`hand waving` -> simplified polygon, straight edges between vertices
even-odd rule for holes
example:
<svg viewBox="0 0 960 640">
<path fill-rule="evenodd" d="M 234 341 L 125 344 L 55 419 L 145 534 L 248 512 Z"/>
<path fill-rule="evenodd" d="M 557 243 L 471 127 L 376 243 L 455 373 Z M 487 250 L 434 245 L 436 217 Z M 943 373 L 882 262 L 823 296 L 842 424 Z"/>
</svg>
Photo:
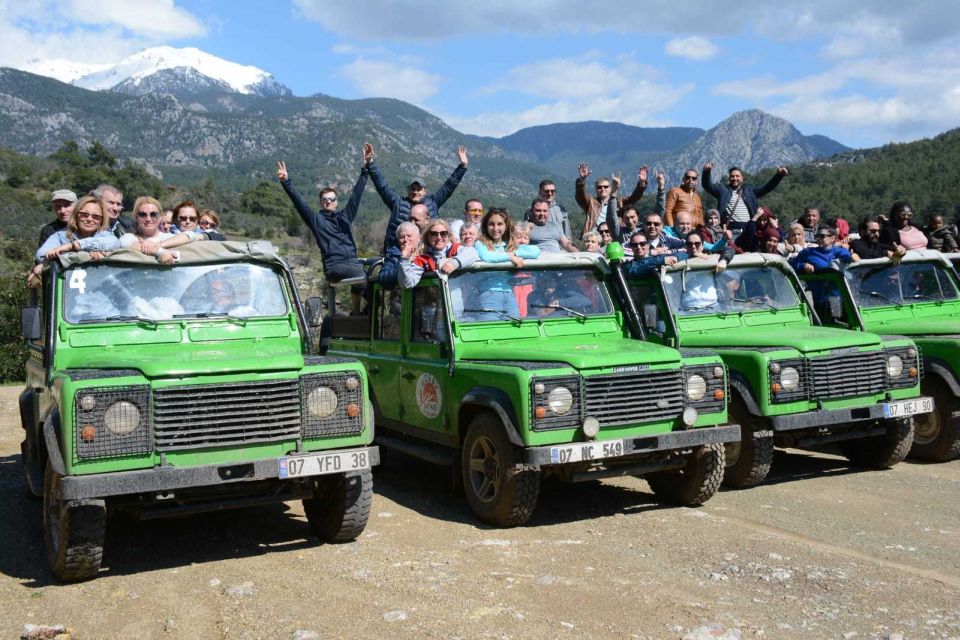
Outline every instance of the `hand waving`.
<svg viewBox="0 0 960 640">
<path fill-rule="evenodd" d="M 468 159 L 466 147 L 462 145 L 460 145 L 457 152 L 459 161 L 462 166 L 467 167 L 469 161 Z"/>
<path fill-rule="evenodd" d="M 279 180 L 282 181 L 289 179 L 289 177 L 286 166 L 284 161 L 278 161 L 277 164 L 278 168 L 277 175 Z"/>
</svg>

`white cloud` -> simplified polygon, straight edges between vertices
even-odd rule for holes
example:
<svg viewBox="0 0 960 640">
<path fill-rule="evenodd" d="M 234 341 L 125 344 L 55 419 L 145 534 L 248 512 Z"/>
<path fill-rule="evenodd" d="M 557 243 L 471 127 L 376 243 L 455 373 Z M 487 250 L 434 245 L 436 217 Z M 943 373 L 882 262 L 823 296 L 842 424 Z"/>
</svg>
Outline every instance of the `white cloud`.
<svg viewBox="0 0 960 640">
<path fill-rule="evenodd" d="M 445 116 L 446 120 L 454 127 L 467 133 L 501 136 L 525 127 L 551 123 L 590 120 L 614 121 L 641 126 L 665 126 L 669 120 L 659 115 L 675 105 L 695 88 L 691 83 L 674 85 L 662 80 L 660 72 L 626 55 L 606 61 L 601 60 L 601 54 L 592 52 L 576 58 L 540 60 L 515 67 L 508 72 L 505 80 L 481 89 L 482 93 L 510 92 L 533 96 L 545 101 L 526 110 L 506 111 L 488 111 L 469 117 Z"/>
<path fill-rule="evenodd" d="M 443 80 L 440 76 L 401 62 L 368 59 L 360 57 L 340 68 L 340 75 L 354 84 L 365 97 L 390 97 L 421 105 L 430 97 L 437 93 Z"/>
<path fill-rule="evenodd" d="M 20 2 L 0 1 L 0 65 L 21 68 L 38 59 L 58 59 L 81 63 L 115 63 L 135 52 L 163 42 L 205 34 L 206 30 L 201 21 L 169 0 L 71 0 L 67 2 L 56 2 L 52 0 L 31 0 Z"/>
<path fill-rule="evenodd" d="M 183 9 L 176 7 L 173 0 L 72 0 L 64 5 L 63 14 L 74 21 L 86 24 L 119 27 L 135 34 L 148 36 L 156 39 L 197 37 L 206 34 L 206 29 L 200 21 Z"/>
<path fill-rule="evenodd" d="M 705 38 L 698 36 L 692 36 L 684 38 L 674 38 L 667 42 L 665 46 L 666 53 L 671 56 L 680 57 L 692 60 L 701 61 L 707 60 L 716 56 L 719 52 L 719 48 L 710 41 Z"/>
</svg>

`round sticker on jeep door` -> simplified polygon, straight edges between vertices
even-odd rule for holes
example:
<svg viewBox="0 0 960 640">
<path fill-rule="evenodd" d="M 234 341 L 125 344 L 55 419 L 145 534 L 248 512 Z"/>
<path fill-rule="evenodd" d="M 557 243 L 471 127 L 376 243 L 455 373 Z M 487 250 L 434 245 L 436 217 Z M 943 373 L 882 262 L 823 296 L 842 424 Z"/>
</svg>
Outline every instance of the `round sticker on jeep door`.
<svg viewBox="0 0 960 640">
<path fill-rule="evenodd" d="M 416 398 L 418 407 L 420 411 L 426 418 L 431 419 L 436 418 L 439 414 L 442 404 L 442 392 L 439 384 L 436 378 L 430 374 L 426 373 L 422 373 L 417 379 L 416 392 Z"/>
</svg>

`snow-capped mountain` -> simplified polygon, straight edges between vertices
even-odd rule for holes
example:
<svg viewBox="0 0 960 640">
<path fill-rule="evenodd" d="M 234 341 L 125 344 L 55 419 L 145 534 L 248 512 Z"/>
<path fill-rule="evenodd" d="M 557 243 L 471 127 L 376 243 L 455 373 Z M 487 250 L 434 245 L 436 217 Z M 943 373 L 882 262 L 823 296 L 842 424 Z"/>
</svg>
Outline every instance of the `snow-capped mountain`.
<svg viewBox="0 0 960 640">
<path fill-rule="evenodd" d="M 177 48 L 161 46 L 146 49 L 112 65 L 87 65 L 60 60 L 32 61 L 27 70 L 92 90 L 114 90 L 125 93 L 138 94 L 159 91 L 170 93 L 195 93 L 213 88 L 245 94 L 266 96 L 291 95 L 290 90 L 276 80 L 271 74 L 254 66 L 237 64 L 212 55 L 195 48 Z"/>
</svg>

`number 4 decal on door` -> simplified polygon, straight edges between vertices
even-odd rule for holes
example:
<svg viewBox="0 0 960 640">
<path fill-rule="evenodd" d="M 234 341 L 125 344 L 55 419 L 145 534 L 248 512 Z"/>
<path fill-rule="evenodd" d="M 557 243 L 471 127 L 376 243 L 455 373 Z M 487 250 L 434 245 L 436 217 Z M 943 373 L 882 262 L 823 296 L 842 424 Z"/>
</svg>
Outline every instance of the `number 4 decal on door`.
<svg viewBox="0 0 960 640">
<path fill-rule="evenodd" d="M 78 290 L 82 296 L 85 292 L 86 285 L 85 280 L 87 273 L 83 270 L 78 269 L 71 272 L 69 283 L 69 288 Z"/>
</svg>

